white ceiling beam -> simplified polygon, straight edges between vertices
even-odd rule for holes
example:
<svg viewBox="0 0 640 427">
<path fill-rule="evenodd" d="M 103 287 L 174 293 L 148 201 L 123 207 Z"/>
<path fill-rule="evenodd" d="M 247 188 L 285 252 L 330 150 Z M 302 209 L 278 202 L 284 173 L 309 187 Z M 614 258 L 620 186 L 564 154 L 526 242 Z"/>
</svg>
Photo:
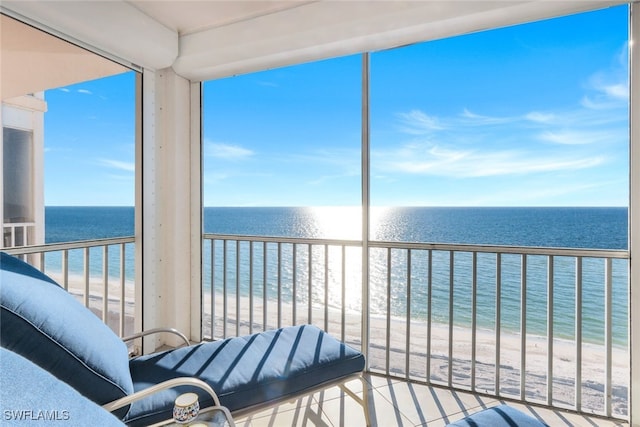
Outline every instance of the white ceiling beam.
<svg viewBox="0 0 640 427">
<path fill-rule="evenodd" d="M 250 20 L 183 36 L 180 40 L 180 54 L 173 66 L 177 73 L 193 81 L 199 81 L 362 52 L 385 49 L 426 40 L 431 40 L 473 32 L 489 28 L 495 28 L 624 3 L 624 1 L 574 0 L 564 1 L 560 0 L 486 1 L 470 0 L 466 1 L 373 1 L 369 2 L 351 1 L 323 1 L 263 16 Z"/>
<path fill-rule="evenodd" d="M 42 29 L 51 30 L 54 34 L 85 47 L 96 50 L 126 61 L 136 66 L 154 69 L 170 67 L 178 55 L 178 34 L 159 23 L 126 2 L 120 1 L 48 1 L 40 0 L 28 1 L 2 0 L 2 10 L 15 17 L 24 18 L 27 23 L 31 23 Z"/>
</svg>

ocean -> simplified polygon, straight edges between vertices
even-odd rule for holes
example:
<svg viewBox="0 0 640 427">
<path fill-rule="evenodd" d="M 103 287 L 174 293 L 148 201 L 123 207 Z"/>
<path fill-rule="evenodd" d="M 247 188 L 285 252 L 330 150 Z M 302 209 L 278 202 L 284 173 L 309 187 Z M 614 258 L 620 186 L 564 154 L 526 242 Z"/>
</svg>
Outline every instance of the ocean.
<svg viewBox="0 0 640 427">
<path fill-rule="evenodd" d="M 371 216 L 371 240 L 395 242 L 415 242 L 602 249 L 626 249 L 628 238 L 627 208 L 571 208 L 565 207 L 541 208 L 499 207 L 493 208 L 395 207 L 391 208 L 373 208 Z M 344 207 L 301 208 L 291 207 L 207 207 L 204 211 L 204 232 L 209 233 L 265 236 L 359 240 L 361 231 L 359 208 Z M 47 207 L 45 211 L 46 243 L 128 236 L 134 235 L 134 211 L 132 207 Z M 604 268 L 602 260 L 584 259 L 584 336 L 587 341 L 598 343 L 603 341 L 603 286 Z M 573 284 L 574 265 L 572 259 L 557 257 L 555 269 L 556 280 L 562 284 L 555 289 L 555 335 L 560 337 L 572 338 L 574 329 L 573 304 L 575 290 Z M 545 257 L 529 257 L 527 325 L 529 332 L 544 335 L 546 330 L 545 305 Z M 519 256 L 504 255 L 502 265 L 502 328 L 516 332 L 519 328 Z M 627 260 L 613 260 L 613 313 L 614 343 L 624 347 L 627 339 Z M 478 303 L 479 324 L 489 329 L 495 326 L 495 255 L 479 254 L 479 282 L 487 282 L 488 289 L 479 288 Z M 437 301 L 448 301 L 449 255 L 445 252 L 433 252 L 433 321 L 448 323 L 448 306 Z M 455 259 L 456 278 L 454 324 L 469 325 L 470 285 L 469 269 L 471 256 L 460 252 Z M 372 250 L 371 297 L 371 314 L 382 314 L 386 311 L 385 270 L 383 250 Z M 426 318 L 426 268 L 424 260 L 417 260 L 413 273 L 424 280 L 414 280 L 411 313 L 418 320 Z M 393 315 L 405 313 L 404 298 L 394 295 Z M 403 270 L 393 270 L 392 282 L 404 283 Z M 70 257 L 71 269 L 81 266 L 82 258 Z M 205 270 L 210 270 L 209 257 L 205 254 Z M 132 260 L 134 250 L 127 249 L 127 257 Z M 284 266 L 283 271 L 290 271 L 292 266 Z M 99 268 L 100 261 L 91 263 Z"/>
<path fill-rule="evenodd" d="M 398 207 L 373 209 L 371 240 L 392 241 L 550 247 L 614 249 L 626 249 L 628 244 L 628 221 L 626 208 L 523 208 L 519 207 L 493 208 Z M 360 212 L 358 208 L 344 207 L 300 208 L 294 207 L 207 207 L 204 211 L 204 233 L 315 238 L 360 239 Z M 134 209 L 130 207 L 56 207 L 45 208 L 46 243 L 129 236 L 134 235 Z"/>
</svg>

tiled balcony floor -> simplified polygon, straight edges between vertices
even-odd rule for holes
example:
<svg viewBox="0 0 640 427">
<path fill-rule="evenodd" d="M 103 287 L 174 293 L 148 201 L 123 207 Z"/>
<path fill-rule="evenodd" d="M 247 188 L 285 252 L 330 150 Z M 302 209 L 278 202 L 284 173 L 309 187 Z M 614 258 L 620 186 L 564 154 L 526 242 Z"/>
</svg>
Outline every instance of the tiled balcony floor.
<svg viewBox="0 0 640 427">
<path fill-rule="evenodd" d="M 368 374 L 366 378 L 369 384 L 370 410 L 373 425 L 383 427 L 401 426 L 406 427 L 421 426 L 440 427 L 483 409 L 494 406 L 500 403 L 498 399 L 479 396 L 470 393 L 453 391 L 437 387 L 430 387 Z M 366 425 L 362 408 L 352 399 L 336 387 L 250 416 L 235 420 L 238 427 L 320 426 L 339 427 L 357 427 Z M 511 405 L 545 422 L 550 426 L 587 426 L 591 427 L 628 426 L 626 422 L 611 421 L 600 418 L 592 418 L 567 412 L 517 404 Z M 357 380 L 351 384 L 353 390 L 360 392 L 361 386 Z"/>
</svg>

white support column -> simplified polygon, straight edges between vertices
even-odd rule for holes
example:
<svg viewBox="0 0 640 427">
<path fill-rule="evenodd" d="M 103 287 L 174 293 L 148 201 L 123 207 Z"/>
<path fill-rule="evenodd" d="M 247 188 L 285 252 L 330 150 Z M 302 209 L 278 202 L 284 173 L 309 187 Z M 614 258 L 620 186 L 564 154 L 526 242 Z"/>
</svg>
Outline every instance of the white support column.
<svg viewBox="0 0 640 427">
<path fill-rule="evenodd" d="M 142 268 L 136 270 L 136 320 L 135 331 L 148 330 L 159 325 L 157 304 L 158 282 L 161 275 L 158 265 L 159 250 L 157 225 L 158 221 L 157 169 L 156 162 L 158 147 L 157 141 L 160 137 L 157 127 L 157 111 L 159 102 L 156 95 L 156 72 L 145 70 L 142 77 L 142 115 L 141 124 L 142 130 L 140 150 L 137 154 L 136 175 L 137 182 L 136 201 L 136 231 L 140 230 L 141 235 L 136 244 L 136 259 L 142 261 L 135 266 L 142 264 Z M 160 344 L 156 336 L 144 340 L 143 353 L 153 352 Z"/>
<path fill-rule="evenodd" d="M 190 199 L 191 207 L 190 211 L 191 247 L 191 326 L 190 331 L 192 340 L 202 341 L 202 236 L 203 232 L 202 225 L 203 206 L 202 181 L 203 177 L 202 140 L 202 83 L 190 83 L 191 122 L 190 153 L 190 188 L 191 192 Z"/>
<path fill-rule="evenodd" d="M 629 53 L 630 73 L 630 188 L 629 215 L 630 284 L 629 303 L 629 321 L 630 371 L 629 410 L 630 422 L 631 426 L 640 426 L 640 310 L 640 256 L 636 255 L 640 252 L 640 39 L 640 6 L 636 3 L 631 3 L 631 8 Z"/>
<path fill-rule="evenodd" d="M 200 259 L 201 235 L 200 231 L 199 128 L 193 132 L 199 136 L 192 135 L 192 114 L 193 107 L 192 103 L 192 84 L 168 68 L 154 72 L 145 72 L 143 96 L 142 211 L 143 248 L 143 286 L 142 290 L 143 328 L 175 327 L 197 341 L 200 337 L 199 328 L 193 326 L 199 322 L 199 306 L 193 307 L 193 292 L 199 292 L 200 280 Z M 144 351 L 149 352 L 161 344 L 176 345 L 180 342 L 171 336 L 160 336 L 153 340 L 146 340 Z M 193 167 L 194 157 L 198 163 Z"/>
<path fill-rule="evenodd" d="M 42 102 L 38 103 L 41 107 L 40 110 L 34 110 L 33 115 L 33 168 L 35 179 L 33 185 L 33 220 L 36 225 L 34 234 L 28 244 L 33 244 L 37 245 L 45 243 L 45 216 L 44 193 L 44 141 L 45 137 L 44 130 L 44 115 L 47 110 L 47 105 L 44 96 L 44 92 L 38 92 L 34 97 Z"/>
</svg>

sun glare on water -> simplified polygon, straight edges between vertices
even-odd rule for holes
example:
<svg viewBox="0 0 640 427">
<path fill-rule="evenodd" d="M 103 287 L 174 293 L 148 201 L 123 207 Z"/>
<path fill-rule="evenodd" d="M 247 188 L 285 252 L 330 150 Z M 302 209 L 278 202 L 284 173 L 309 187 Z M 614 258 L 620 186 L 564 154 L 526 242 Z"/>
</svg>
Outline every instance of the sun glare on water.
<svg viewBox="0 0 640 427">
<path fill-rule="evenodd" d="M 319 236 L 323 238 L 351 240 L 360 240 L 362 237 L 362 209 L 358 206 L 325 206 L 321 207 L 311 207 L 307 208 Z M 371 237 L 375 236 L 375 232 L 381 221 L 385 219 L 390 209 L 379 207 L 371 208 L 370 217 L 370 223 Z"/>
</svg>

